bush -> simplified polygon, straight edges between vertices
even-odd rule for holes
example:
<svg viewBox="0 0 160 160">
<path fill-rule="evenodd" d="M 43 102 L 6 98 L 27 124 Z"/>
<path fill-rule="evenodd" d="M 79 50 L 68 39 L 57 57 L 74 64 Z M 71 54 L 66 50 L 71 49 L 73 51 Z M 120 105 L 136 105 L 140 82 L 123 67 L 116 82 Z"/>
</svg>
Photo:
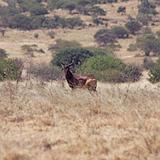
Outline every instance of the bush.
<svg viewBox="0 0 160 160">
<path fill-rule="evenodd" d="M 133 18 L 129 18 L 129 20 L 126 24 L 127 29 L 129 30 L 131 34 L 135 34 L 135 32 L 139 31 L 141 29 L 141 25 L 137 20 Z"/>
<path fill-rule="evenodd" d="M 122 61 L 116 58 L 109 56 L 102 55 L 98 55 L 90 58 L 86 60 L 78 70 L 78 72 L 85 74 L 93 74 L 98 80 L 112 82 L 121 82 L 132 81 L 136 81 L 140 79 L 141 73 L 139 69 L 135 67 L 130 66 L 126 66 Z"/>
<path fill-rule="evenodd" d="M 128 30 L 124 27 L 120 26 L 116 26 L 112 28 L 112 32 L 114 33 L 117 38 L 128 38 L 129 34 L 128 35 Z"/>
<path fill-rule="evenodd" d="M 53 28 L 62 27 L 62 28 L 66 27 L 71 28 L 78 27 L 83 25 L 83 21 L 78 17 L 69 18 L 65 18 L 57 16 L 56 16 L 52 18 L 47 18 L 49 17 L 45 18 L 45 20 L 43 22 L 42 27 L 49 28 Z"/>
<path fill-rule="evenodd" d="M 72 11 L 72 10 L 76 9 L 76 3 L 74 2 L 68 2 L 64 7 L 64 8 L 69 10 L 70 14 Z"/>
<path fill-rule="evenodd" d="M 48 14 L 48 10 L 46 8 L 42 7 L 34 7 L 36 8 L 32 8 L 30 11 L 32 15 L 41 15 Z"/>
<path fill-rule="evenodd" d="M 115 35 L 111 30 L 107 29 L 101 29 L 99 30 L 98 30 L 94 36 L 95 40 L 96 38 L 97 43 L 101 45 L 102 46 L 104 46 L 108 44 L 116 42 L 116 36 Z"/>
<path fill-rule="evenodd" d="M 148 1 L 150 0 L 142 0 L 141 3 L 138 8 L 138 12 L 144 14 L 150 14 L 155 15 L 157 13 L 155 9 L 157 7 L 150 2 Z"/>
<path fill-rule="evenodd" d="M 24 0 L 20 0 L 22 1 L 18 1 L 20 7 L 23 12 L 29 11 L 30 12 L 33 14 L 37 15 L 44 14 L 48 13 L 47 10 L 43 5 L 43 4 L 35 0 L 26 0 L 28 1 Z"/>
<path fill-rule="evenodd" d="M 103 15 L 101 16 L 106 15 L 106 11 L 101 8 L 98 6 L 94 6 L 90 8 L 89 7 L 88 11 L 90 14 L 91 15 L 96 16 Z"/>
<path fill-rule="evenodd" d="M 122 6 L 119 6 L 117 10 L 117 13 L 126 13 L 126 7 Z"/>
<path fill-rule="evenodd" d="M 17 65 L 20 63 L 17 63 L 17 60 L 5 59 L 0 59 L 0 81 L 2 81 L 6 79 L 13 80 L 17 80 L 17 79 L 19 76 L 21 72 L 20 71 L 21 67 L 20 69 L 20 65 Z"/>
<path fill-rule="evenodd" d="M 145 57 L 143 63 L 144 68 L 148 70 L 149 69 L 151 69 L 154 65 L 154 64 L 153 60 L 149 57 Z"/>
<path fill-rule="evenodd" d="M 19 14 L 17 15 L 16 15 L 12 17 L 11 16 L 8 20 L 8 26 L 11 28 L 19 28 L 24 30 L 28 30 L 33 29 L 32 24 L 32 18 L 30 17 L 24 16 L 26 15 Z"/>
<path fill-rule="evenodd" d="M 145 54 L 147 56 L 149 56 L 152 51 L 154 54 L 158 54 L 159 56 L 160 52 L 160 42 L 158 38 L 157 40 L 157 37 L 152 33 L 148 33 L 150 34 L 145 34 L 137 38 L 136 43 L 137 47 L 142 50 Z"/>
<path fill-rule="evenodd" d="M 20 10 L 13 6 L 9 6 L 5 7 L 0 6 L 0 14 L 2 18 L 4 18 L 17 15 L 18 14 L 20 14 Z"/>
<path fill-rule="evenodd" d="M 148 25 L 149 23 L 152 19 L 150 15 L 146 14 L 144 14 L 140 13 L 139 15 L 138 13 L 137 19 L 140 23 L 141 22 L 142 25 Z"/>
<path fill-rule="evenodd" d="M 54 57 L 52 61 L 52 64 L 61 67 L 61 65 L 62 63 L 67 64 L 72 63 L 70 62 L 74 62 L 75 65 L 81 65 L 82 63 L 85 59 L 90 57 L 94 55 L 94 53 L 87 49 L 78 47 L 65 47 L 67 48 L 63 48 L 59 50 L 58 51 Z"/>
<path fill-rule="evenodd" d="M 97 25 L 98 26 L 99 25 L 103 25 L 104 24 L 102 19 L 101 19 L 97 17 L 92 17 L 92 19 L 93 23 Z"/>
<path fill-rule="evenodd" d="M 160 57 L 155 64 L 154 63 L 153 68 L 152 66 L 149 72 L 149 80 L 153 83 L 159 82 L 160 80 Z"/>
<path fill-rule="evenodd" d="M 65 26 L 72 29 L 75 27 L 78 27 L 83 25 L 83 21 L 78 17 L 75 17 L 71 18 L 67 18 L 65 22 Z"/>
<path fill-rule="evenodd" d="M 6 58 L 7 56 L 7 54 L 5 50 L 0 48 L 0 58 Z"/>
</svg>

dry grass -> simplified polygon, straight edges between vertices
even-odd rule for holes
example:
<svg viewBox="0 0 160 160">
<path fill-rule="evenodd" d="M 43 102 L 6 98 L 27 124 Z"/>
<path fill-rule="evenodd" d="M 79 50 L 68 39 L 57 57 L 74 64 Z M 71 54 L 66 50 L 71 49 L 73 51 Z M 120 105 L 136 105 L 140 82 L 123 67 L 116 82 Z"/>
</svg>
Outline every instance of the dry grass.
<svg viewBox="0 0 160 160">
<path fill-rule="evenodd" d="M 91 94 L 87 91 L 81 90 L 71 91 L 67 86 L 63 88 L 61 82 L 55 82 L 42 86 L 35 82 L 24 82 L 18 85 L 12 82 L 1 83 L 0 92 L 0 117 L 1 121 L 0 126 L 0 159 L 5 160 L 42 160 L 46 159 L 51 160 L 61 160 L 65 159 L 72 160 L 92 160 L 106 160 L 160 160 L 160 93 L 159 84 L 153 85 L 145 80 L 139 82 L 130 84 L 106 84 L 98 83 L 98 90 L 97 94 Z"/>
</svg>

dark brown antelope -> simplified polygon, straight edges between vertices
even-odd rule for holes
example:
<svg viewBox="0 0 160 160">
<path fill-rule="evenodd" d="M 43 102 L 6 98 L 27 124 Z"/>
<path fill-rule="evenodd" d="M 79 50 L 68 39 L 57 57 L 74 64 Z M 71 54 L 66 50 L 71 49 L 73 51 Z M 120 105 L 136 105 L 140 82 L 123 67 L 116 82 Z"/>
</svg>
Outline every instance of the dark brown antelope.
<svg viewBox="0 0 160 160">
<path fill-rule="evenodd" d="M 65 77 L 67 81 L 69 86 L 71 89 L 82 88 L 86 88 L 91 91 L 96 91 L 97 84 L 97 80 L 95 78 L 87 76 L 79 76 L 75 75 L 72 73 L 70 67 L 74 64 L 72 63 L 68 65 L 66 65 L 62 64 L 63 70 L 64 68 Z"/>
</svg>

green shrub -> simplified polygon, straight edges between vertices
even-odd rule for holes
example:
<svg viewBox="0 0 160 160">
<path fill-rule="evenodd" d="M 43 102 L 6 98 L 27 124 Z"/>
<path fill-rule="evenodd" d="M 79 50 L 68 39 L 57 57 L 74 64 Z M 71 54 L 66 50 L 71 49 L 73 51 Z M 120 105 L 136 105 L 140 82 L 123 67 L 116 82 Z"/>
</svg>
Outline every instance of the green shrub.
<svg viewBox="0 0 160 160">
<path fill-rule="evenodd" d="M 143 63 L 144 68 L 148 70 L 149 69 L 153 68 L 154 64 L 153 60 L 149 57 L 145 57 Z"/>
<path fill-rule="evenodd" d="M 74 62 L 75 65 L 79 65 L 82 64 L 82 63 L 85 59 L 90 57 L 94 55 L 94 53 L 87 49 L 78 47 L 65 47 L 67 48 L 63 48 L 59 49 L 55 56 L 53 56 L 53 59 L 51 63 L 54 65 L 56 65 L 60 67 L 61 67 L 62 62 L 63 63 L 66 64 L 72 63 L 70 62 Z"/>
<path fill-rule="evenodd" d="M 34 15 L 43 15 L 48 14 L 48 10 L 45 8 L 41 6 L 37 7 L 30 9 L 31 14 Z"/>
<path fill-rule="evenodd" d="M 116 58 L 109 56 L 101 55 L 97 55 L 99 56 L 96 56 L 89 58 L 79 67 L 78 72 L 83 73 L 81 74 L 94 75 L 98 80 L 102 81 L 115 82 L 117 82 L 136 81 L 140 79 L 141 73 L 139 69 L 135 67 L 131 66 L 127 66 L 120 60 Z"/>
<path fill-rule="evenodd" d="M 74 17 L 70 18 L 68 18 L 65 20 L 65 24 L 64 28 L 65 26 L 72 29 L 75 27 L 78 27 L 83 25 L 83 21 L 79 18 L 81 17 Z"/>
<path fill-rule="evenodd" d="M 135 32 L 139 31 L 141 28 L 141 24 L 139 23 L 140 22 L 135 19 L 130 17 L 128 22 L 126 24 L 127 29 L 129 30 L 131 34 L 135 34 Z"/>
<path fill-rule="evenodd" d="M 154 63 L 153 68 L 152 66 L 149 72 L 149 80 L 153 83 L 159 82 L 160 80 L 160 57 L 155 64 Z"/>
<path fill-rule="evenodd" d="M 26 15 L 19 14 L 17 15 L 16 15 L 12 17 L 11 16 L 8 20 L 8 26 L 11 28 L 19 28 L 24 30 L 28 30 L 33 29 L 32 24 L 32 18 L 30 17 L 24 16 Z"/>
<path fill-rule="evenodd" d="M 139 13 L 137 16 L 137 20 L 140 22 L 141 22 L 142 25 L 148 25 L 149 23 L 150 21 L 151 23 L 152 17 L 150 15 L 146 14 Z"/>
<path fill-rule="evenodd" d="M 13 80 L 17 80 L 18 77 L 20 73 L 20 67 L 17 62 L 17 60 L 5 59 L 0 59 L 0 81 L 2 81 L 6 79 Z"/>
<path fill-rule="evenodd" d="M 25 12 L 27 11 L 31 13 L 33 15 L 43 15 L 48 13 L 48 11 L 45 7 L 41 2 L 40 0 L 40 2 L 35 0 L 26 0 L 28 1 L 24 0 L 19 0 L 21 1 L 18 1 L 20 9 L 23 11 L 21 12 Z"/>
<path fill-rule="evenodd" d="M 120 26 L 116 26 L 112 28 L 112 32 L 116 35 L 117 38 L 128 38 L 129 34 L 127 29 L 124 27 Z"/>
<path fill-rule="evenodd" d="M 88 8 L 88 13 L 91 15 L 96 16 L 103 15 L 101 16 L 106 15 L 106 11 L 101 8 L 98 6 L 93 6 L 90 8 Z"/>
<path fill-rule="evenodd" d="M 142 0 L 141 3 L 138 8 L 138 12 L 144 14 L 151 14 L 155 15 L 157 13 L 155 8 L 156 8 L 155 4 L 154 6 L 153 3 L 149 2 L 149 0 Z"/>
<path fill-rule="evenodd" d="M 92 17 L 92 19 L 93 23 L 97 25 L 98 26 L 99 25 L 103 25 L 104 24 L 102 19 L 101 19 L 97 17 Z"/>
<path fill-rule="evenodd" d="M 124 6 L 119 6 L 117 10 L 117 13 L 126 13 L 126 7 Z"/>
<path fill-rule="evenodd" d="M 13 6 L 9 6 L 5 7 L 0 6 L 0 16 L 4 18 L 6 17 L 13 16 L 17 14 L 20 14 L 20 10 L 17 8 Z"/>
<path fill-rule="evenodd" d="M 153 53 L 159 55 L 160 53 L 160 42 L 158 38 L 152 33 L 148 33 L 150 34 L 145 34 L 137 38 L 136 43 L 137 47 L 142 50 L 145 54 L 147 56 L 149 56 L 152 51 Z"/>
<path fill-rule="evenodd" d="M 99 45 L 104 46 L 108 44 L 113 43 L 116 41 L 116 36 L 115 35 L 111 30 L 107 29 L 101 29 L 99 30 L 98 30 L 94 36 L 95 39 Z"/>
</svg>

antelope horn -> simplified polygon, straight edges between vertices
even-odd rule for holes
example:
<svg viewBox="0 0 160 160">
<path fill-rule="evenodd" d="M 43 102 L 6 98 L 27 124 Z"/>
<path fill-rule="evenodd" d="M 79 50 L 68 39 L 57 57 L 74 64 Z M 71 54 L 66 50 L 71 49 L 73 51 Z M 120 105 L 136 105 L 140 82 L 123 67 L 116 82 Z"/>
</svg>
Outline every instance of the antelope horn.
<svg viewBox="0 0 160 160">
<path fill-rule="evenodd" d="M 69 67 L 73 65 L 74 63 L 72 61 L 71 63 L 66 66 Z"/>
</svg>

